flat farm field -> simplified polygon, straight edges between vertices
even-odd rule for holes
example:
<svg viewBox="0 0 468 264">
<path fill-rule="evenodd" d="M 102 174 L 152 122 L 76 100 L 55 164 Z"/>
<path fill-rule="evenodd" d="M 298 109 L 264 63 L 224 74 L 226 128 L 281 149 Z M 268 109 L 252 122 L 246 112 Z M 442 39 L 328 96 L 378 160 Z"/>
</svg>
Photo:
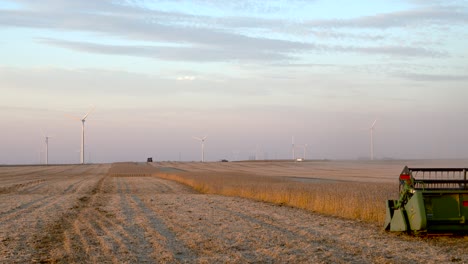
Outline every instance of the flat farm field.
<svg viewBox="0 0 468 264">
<path fill-rule="evenodd" d="M 359 202 L 362 196 L 367 199 L 380 193 L 377 200 L 396 195 L 398 186 L 394 183 L 405 163 L 391 161 L 374 163 L 358 162 L 245 162 L 211 163 L 123 163 L 92 165 L 34 166 L 0 166 L 0 263 L 266 263 L 431 263 L 468 262 L 468 238 L 461 236 L 442 236 L 420 237 L 389 233 L 382 230 L 378 216 L 365 215 L 372 210 Z M 327 207 L 339 207 L 334 196 L 349 196 L 348 207 L 364 207 L 353 214 L 338 217 L 336 212 L 326 212 Z M 407 164 L 411 166 L 449 166 L 425 161 L 432 164 Z M 280 193 L 277 201 L 268 199 L 268 193 Z M 303 194 L 295 198 L 291 194 L 299 191 Z M 317 208 L 307 208 L 306 204 L 317 204 Z M 260 196 L 251 195 L 259 191 Z M 327 199 L 317 199 L 323 195 Z M 296 199 L 297 205 L 291 204 Z"/>
</svg>

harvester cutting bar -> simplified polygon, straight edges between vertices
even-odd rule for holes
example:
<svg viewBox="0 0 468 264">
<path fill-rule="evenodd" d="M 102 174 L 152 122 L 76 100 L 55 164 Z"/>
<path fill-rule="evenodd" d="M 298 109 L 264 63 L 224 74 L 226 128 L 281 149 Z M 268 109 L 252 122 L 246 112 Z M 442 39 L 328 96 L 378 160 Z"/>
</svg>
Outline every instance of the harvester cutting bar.
<svg viewBox="0 0 468 264">
<path fill-rule="evenodd" d="M 414 180 L 413 179 L 414 188 L 424 190 L 434 190 L 438 189 L 443 190 L 453 190 L 468 189 L 467 178 L 467 168 L 408 168 L 407 170 Z"/>
</svg>

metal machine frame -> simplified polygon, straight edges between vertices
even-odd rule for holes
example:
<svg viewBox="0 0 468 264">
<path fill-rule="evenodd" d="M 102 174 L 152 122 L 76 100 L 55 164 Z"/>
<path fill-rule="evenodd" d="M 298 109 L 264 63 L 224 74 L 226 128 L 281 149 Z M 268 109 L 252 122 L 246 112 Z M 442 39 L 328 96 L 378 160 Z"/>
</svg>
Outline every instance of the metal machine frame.
<svg viewBox="0 0 468 264">
<path fill-rule="evenodd" d="M 411 168 L 405 167 L 399 177 L 400 187 L 400 196 L 399 200 L 388 200 L 386 203 L 386 217 L 384 228 L 391 231 L 403 231 L 415 233 L 434 232 L 468 232 L 468 193 L 467 168 Z"/>
</svg>

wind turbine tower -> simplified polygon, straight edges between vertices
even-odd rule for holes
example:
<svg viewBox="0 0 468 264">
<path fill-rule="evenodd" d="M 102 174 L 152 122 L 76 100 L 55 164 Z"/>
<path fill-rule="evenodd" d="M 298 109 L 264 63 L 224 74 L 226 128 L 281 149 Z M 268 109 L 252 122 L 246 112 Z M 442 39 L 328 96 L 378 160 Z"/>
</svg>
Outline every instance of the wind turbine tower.
<svg viewBox="0 0 468 264">
<path fill-rule="evenodd" d="M 45 155 L 46 153 L 45 161 L 47 166 L 48 164 L 48 144 L 49 138 L 47 135 L 45 138 L 46 148 L 46 149 L 45 153 L 46 151 Z"/>
<path fill-rule="evenodd" d="M 306 156 L 307 148 L 308 145 L 306 143 L 303 147 L 303 159 L 306 160 Z"/>
<path fill-rule="evenodd" d="M 377 121 L 377 118 L 373 123 L 371 127 L 370 128 L 370 148 L 371 160 L 374 160 L 374 143 L 373 136 L 375 125 Z"/>
<path fill-rule="evenodd" d="M 94 107 L 92 107 L 82 118 L 71 116 L 72 119 L 81 121 L 82 123 L 82 129 L 81 138 L 80 163 L 83 164 L 85 163 L 85 123 L 86 119 L 91 112 L 96 108 Z"/>
<path fill-rule="evenodd" d="M 202 138 L 196 137 L 192 137 L 195 139 L 201 142 L 201 153 L 202 157 L 201 161 L 204 162 L 204 143 L 206 139 L 207 136 L 206 136 Z"/>
<path fill-rule="evenodd" d="M 46 135 L 41 129 L 41 132 L 43 136 L 45 139 L 45 164 L 48 165 L 48 147 L 49 139 L 53 137 Z"/>
</svg>

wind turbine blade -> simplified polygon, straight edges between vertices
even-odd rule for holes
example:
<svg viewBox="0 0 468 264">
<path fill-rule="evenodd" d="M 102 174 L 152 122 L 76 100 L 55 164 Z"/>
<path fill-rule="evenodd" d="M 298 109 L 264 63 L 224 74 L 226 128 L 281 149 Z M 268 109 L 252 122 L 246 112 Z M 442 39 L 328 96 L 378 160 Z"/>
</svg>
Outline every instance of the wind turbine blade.
<svg viewBox="0 0 468 264">
<path fill-rule="evenodd" d="M 377 120 L 376 118 L 371 127 L 373 129 L 377 121 Z"/>
<path fill-rule="evenodd" d="M 199 141 L 202 141 L 202 139 L 197 137 L 193 136 L 193 138 Z"/>
<path fill-rule="evenodd" d="M 208 137 L 206 136 L 205 136 L 201 139 L 204 140 Z"/>
<path fill-rule="evenodd" d="M 95 107 L 93 106 L 84 116 L 82 119 L 83 120 L 85 120 L 90 113 L 94 111 Z"/>
<path fill-rule="evenodd" d="M 66 114 L 64 116 L 70 119 L 75 120 L 81 121 L 81 119 L 79 117 L 73 116 Z"/>
</svg>

